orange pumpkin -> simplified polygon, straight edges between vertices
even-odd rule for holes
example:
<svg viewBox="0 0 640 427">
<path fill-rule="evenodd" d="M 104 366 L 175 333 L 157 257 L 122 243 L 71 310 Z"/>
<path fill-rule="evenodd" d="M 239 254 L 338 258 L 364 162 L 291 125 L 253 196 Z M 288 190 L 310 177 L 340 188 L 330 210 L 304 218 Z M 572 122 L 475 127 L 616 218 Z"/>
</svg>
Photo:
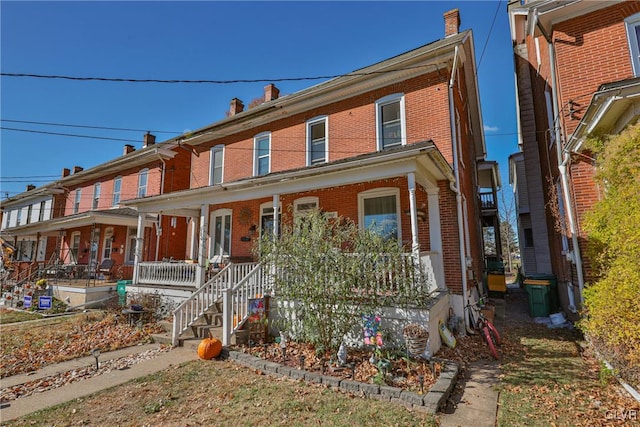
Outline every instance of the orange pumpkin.
<svg viewBox="0 0 640 427">
<path fill-rule="evenodd" d="M 211 336 L 211 335 L 207 338 L 203 339 L 200 343 L 198 347 L 198 355 L 201 359 L 208 360 L 218 357 L 222 351 L 222 345 L 221 341 Z"/>
</svg>

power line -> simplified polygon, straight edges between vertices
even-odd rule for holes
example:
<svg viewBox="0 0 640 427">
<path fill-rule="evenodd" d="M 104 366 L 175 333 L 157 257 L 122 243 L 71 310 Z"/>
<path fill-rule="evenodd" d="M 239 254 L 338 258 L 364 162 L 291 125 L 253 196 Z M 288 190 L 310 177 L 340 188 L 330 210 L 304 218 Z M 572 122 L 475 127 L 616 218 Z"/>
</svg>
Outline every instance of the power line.
<svg viewBox="0 0 640 427">
<path fill-rule="evenodd" d="M 347 76 L 366 76 L 380 74 L 385 74 L 400 71 L 424 68 L 424 67 L 435 66 L 432 64 L 412 67 L 398 68 L 391 70 L 387 70 L 364 72 L 353 72 L 345 74 L 340 74 L 320 76 L 300 77 L 269 78 L 247 79 L 219 80 L 197 80 L 175 79 L 143 79 L 125 78 L 103 77 L 84 77 L 61 75 L 49 75 L 22 73 L 0 73 L 0 76 L 11 77 L 36 78 L 47 79 L 60 79 L 76 81 L 95 81 L 118 82 L 143 83 L 185 84 L 220 84 L 253 83 L 275 82 L 296 81 L 323 80 Z"/>
<path fill-rule="evenodd" d="M 487 46 L 493 29 L 502 0 L 499 0 L 497 5 L 491 25 L 486 39 L 479 59 L 476 68 L 477 71 L 479 69 Z"/>
<path fill-rule="evenodd" d="M 86 135 L 70 134 L 53 132 L 32 130 L 28 129 L 12 128 L 0 126 L 0 130 L 4 130 L 13 131 L 33 133 L 49 135 L 60 136 L 74 137 L 81 138 L 95 139 L 104 140 L 118 141 L 129 142 L 142 142 L 139 140 L 128 139 L 118 138 L 112 138 Z"/>
<path fill-rule="evenodd" d="M 96 129 L 109 130 L 124 131 L 145 132 L 161 133 L 174 134 L 182 134 L 182 132 L 157 130 L 143 129 L 119 128 L 113 127 L 97 126 L 85 125 L 71 124 L 67 124 L 47 122 L 43 122 L 20 120 L 0 119 L 0 121 L 7 122 L 15 123 L 32 124 L 54 126 L 68 127 L 81 128 Z"/>
</svg>

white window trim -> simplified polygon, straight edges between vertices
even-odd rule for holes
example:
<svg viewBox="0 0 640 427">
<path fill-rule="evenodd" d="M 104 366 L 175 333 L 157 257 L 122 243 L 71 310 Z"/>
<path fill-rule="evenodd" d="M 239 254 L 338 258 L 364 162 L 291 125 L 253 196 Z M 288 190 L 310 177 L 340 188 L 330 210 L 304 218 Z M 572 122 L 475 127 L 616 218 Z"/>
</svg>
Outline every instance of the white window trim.
<svg viewBox="0 0 640 427">
<path fill-rule="evenodd" d="M 260 212 L 259 223 L 258 228 L 260 237 L 262 237 L 262 231 L 263 217 L 266 216 L 265 211 L 267 209 L 272 209 L 273 211 L 274 222 L 281 220 L 281 209 L 279 204 L 276 213 L 273 202 L 269 201 L 270 202 L 265 202 L 260 204 Z"/>
<path fill-rule="evenodd" d="M 113 191 L 112 202 L 112 206 L 116 206 L 119 205 L 121 199 L 122 185 L 122 176 L 118 176 L 114 178 L 113 183 Z M 116 183 L 118 182 L 120 183 L 120 187 L 117 192 L 116 190 Z"/>
<path fill-rule="evenodd" d="M 97 182 L 99 183 L 94 184 L 93 198 L 92 201 L 92 210 L 95 210 L 99 208 L 99 201 L 101 193 L 101 183 Z"/>
<path fill-rule="evenodd" d="M 328 116 L 324 115 L 322 116 L 318 116 L 308 120 L 306 123 L 306 148 L 307 152 L 306 157 L 306 162 L 307 166 L 312 166 L 312 161 L 311 157 L 312 153 L 312 148 L 311 127 L 324 121 L 325 131 L 325 150 L 324 161 L 320 163 L 327 163 L 329 160 L 329 146 L 328 123 Z"/>
<path fill-rule="evenodd" d="M 381 108 L 385 105 L 400 101 L 400 104 L 401 136 L 401 145 L 406 145 L 407 141 L 406 126 L 405 103 L 405 95 L 402 93 L 395 93 L 397 94 L 392 94 L 379 99 L 375 102 L 376 126 L 376 132 L 377 150 L 381 152 L 384 148 L 382 145 L 382 133 L 381 112 Z"/>
<path fill-rule="evenodd" d="M 220 184 L 224 182 L 224 176 L 225 154 L 225 145 L 220 144 L 215 146 L 210 149 L 210 160 L 209 181 L 209 185 L 216 185 Z M 222 158 L 220 182 L 215 184 L 214 180 L 215 164 L 214 162 L 216 153 L 221 153 Z"/>
<path fill-rule="evenodd" d="M 138 198 L 142 197 L 146 197 L 147 193 L 148 185 L 148 181 L 149 169 L 147 168 L 143 168 L 145 169 L 141 169 L 138 173 L 138 187 L 137 196 Z M 145 179 L 144 185 L 142 185 L 142 178 L 144 175 Z M 144 187 L 144 194 L 141 195 L 142 190 Z"/>
<path fill-rule="evenodd" d="M 630 57 L 632 64 L 634 76 L 640 76 L 640 47 L 638 44 L 638 40 L 635 33 L 635 27 L 640 26 L 640 13 L 628 17 L 624 20 L 625 22 Z"/>
<path fill-rule="evenodd" d="M 75 190 L 75 194 L 73 208 L 72 213 L 74 214 L 78 213 L 80 209 L 81 197 L 81 189 L 80 188 Z"/>
<path fill-rule="evenodd" d="M 364 229 L 364 201 L 365 199 L 381 197 L 393 195 L 396 197 L 396 212 L 398 220 L 397 225 L 398 240 L 401 241 L 402 235 L 402 220 L 400 200 L 400 189 L 395 187 L 384 187 L 365 191 L 358 194 L 358 225 L 360 229 Z"/>
<path fill-rule="evenodd" d="M 272 150 L 271 143 L 271 132 L 264 132 L 259 134 L 254 137 L 254 157 L 253 155 L 254 167 L 253 165 L 254 176 L 262 176 L 271 173 L 271 154 Z M 269 146 L 269 152 L 268 157 L 269 161 L 268 170 L 267 172 L 261 175 L 259 174 L 258 149 L 258 141 L 266 137 L 268 138 Z"/>
</svg>

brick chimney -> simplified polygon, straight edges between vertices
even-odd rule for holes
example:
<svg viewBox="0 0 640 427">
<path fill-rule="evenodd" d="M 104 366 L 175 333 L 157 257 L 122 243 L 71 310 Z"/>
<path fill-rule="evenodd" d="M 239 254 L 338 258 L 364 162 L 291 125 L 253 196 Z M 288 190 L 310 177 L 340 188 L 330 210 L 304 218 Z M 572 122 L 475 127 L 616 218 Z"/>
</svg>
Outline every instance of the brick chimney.
<svg viewBox="0 0 640 427">
<path fill-rule="evenodd" d="M 264 87 L 264 102 L 268 102 L 279 98 L 279 90 L 274 84 L 270 84 Z"/>
<path fill-rule="evenodd" d="M 233 116 L 243 111 L 244 106 L 241 100 L 237 98 L 233 98 L 231 101 L 229 115 Z"/>
<path fill-rule="evenodd" d="M 151 145 L 154 145 L 155 143 L 156 138 L 155 135 L 151 134 L 148 132 L 144 135 L 143 142 L 143 148 L 145 148 Z"/>
<path fill-rule="evenodd" d="M 123 155 L 126 155 L 130 153 L 135 151 L 135 149 L 133 145 L 129 144 L 125 144 L 124 146 Z"/>
<path fill-rule="evenodd" d="M 460 18 L 459 10 L 457 8 L 444 13 L 445 27 L 445 37 L 447 37 L 458 34 L 461 21 Z"/>
<path fill-rule="evenodd" d="M 26 191 L 30 191 L 36 188 L 36 186 L 32 184 L 28 184 L 26 187 Z"/>
<path fill-rule="evenodd" d="M 83 168 L 79 166 L 74 166 L 73 169 L 73 173 L 76 174 L 84 170 L 83 169 Z"/>
<path fill-rule="evenodd" d="M 66 177 L 70 175 L 70 169 L 68 168 L 63 168 L 62 173 L 62 178 Z"/>
</svg>

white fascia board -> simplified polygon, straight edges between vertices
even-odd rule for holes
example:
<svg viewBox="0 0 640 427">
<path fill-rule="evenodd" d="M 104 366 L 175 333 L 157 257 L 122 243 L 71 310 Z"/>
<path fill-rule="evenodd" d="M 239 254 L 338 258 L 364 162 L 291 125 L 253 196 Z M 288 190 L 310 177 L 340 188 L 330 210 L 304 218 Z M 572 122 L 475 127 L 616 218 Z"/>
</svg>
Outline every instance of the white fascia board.
<svg viewBox="0 0 640 427">
<path fill-rule="evenodd" d="M 20 227 L 15 227 L 4 230 L 7 234 L 15 236 L 34 235 L 37 233 L 46 234 L 56 233 L 62 230 L 87 226 L 94 224 L 98 224 L 118 226 L 137 226 L 138 217 L 129 216 L 107 215 L 102 215 L 96 212 L 91 212 L 77 216 L 57 218 L 52 220 L 27 225 Z M 154 222 L 150 219 L 145 219 L 145 225 L 150 225 Z"/>
</svg>

